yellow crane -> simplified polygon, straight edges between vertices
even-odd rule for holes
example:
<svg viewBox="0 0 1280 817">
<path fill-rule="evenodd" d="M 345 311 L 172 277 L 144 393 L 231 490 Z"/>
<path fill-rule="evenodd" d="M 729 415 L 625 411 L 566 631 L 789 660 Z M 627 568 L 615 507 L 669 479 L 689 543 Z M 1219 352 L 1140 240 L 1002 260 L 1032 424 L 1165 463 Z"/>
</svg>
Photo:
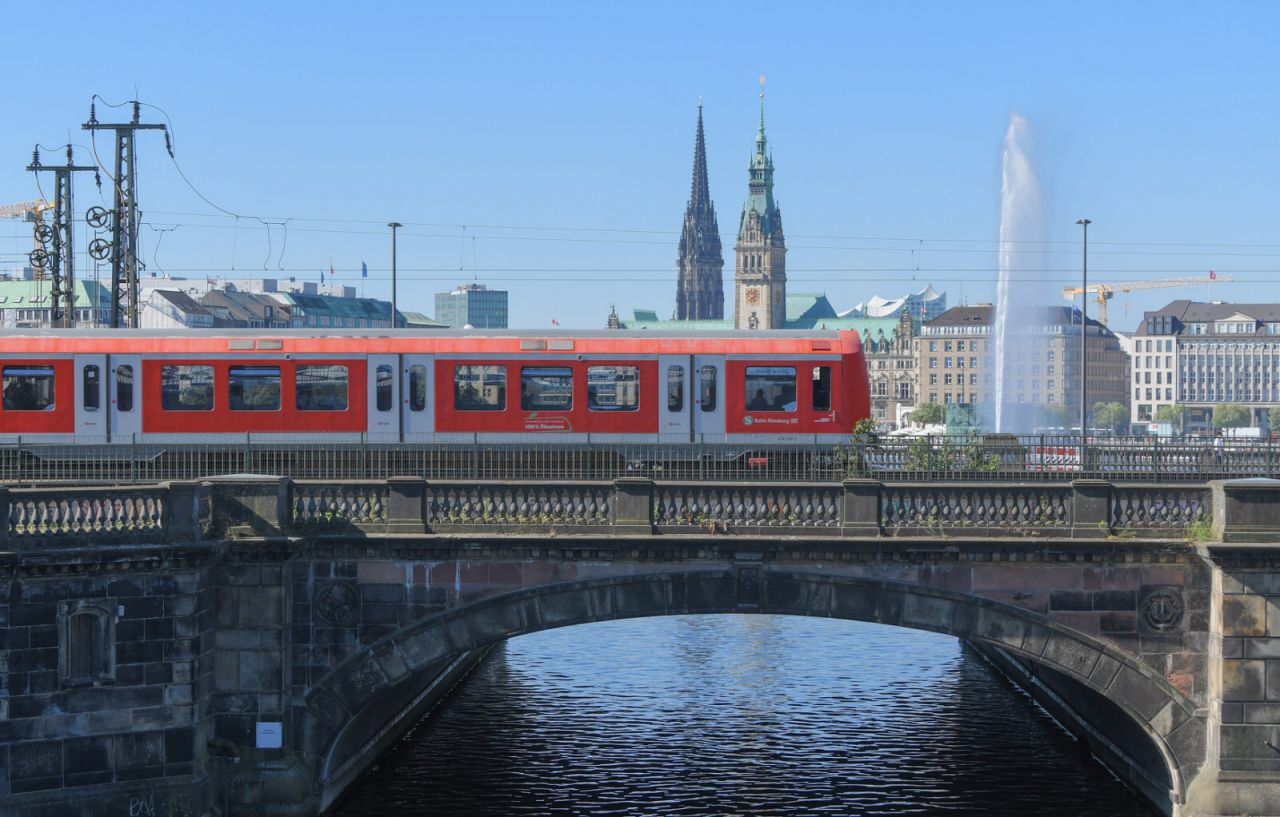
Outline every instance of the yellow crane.
<svg viewBox="0 0 1280 817">
<path fill-rule="evenodd" d="M 52 237 L 52 228 L 44 223 L 44 212 L 54 209 L 54 205 L 44 199 L 19 202 L 0 206 L 0 218 L 20 218 L 33 224 L 33 251 L 30 258 L 33 267 L 36 280 L 44 280 L 46 275 L 47 252 L 44 247 Z"/>
<path fill-rule="evenodd" d="M 1125 293 L 1142 290 L 1207 284 L 1234 281 L 1231 275 L 1220 275 L 1211 272 L 1208 276 L 1127 282 L 1088 284 L 1088 292 L 1097 295 L 1094 299 L 1098 305 L 1100 322 L 1104 325 L 1108 324 L 1107 302 L 1118 292 Z M 1062 295 L 1068 300 L 1072 300 L 1083 291 L 1080 287 L 1062 288 Z"/>
</svg>

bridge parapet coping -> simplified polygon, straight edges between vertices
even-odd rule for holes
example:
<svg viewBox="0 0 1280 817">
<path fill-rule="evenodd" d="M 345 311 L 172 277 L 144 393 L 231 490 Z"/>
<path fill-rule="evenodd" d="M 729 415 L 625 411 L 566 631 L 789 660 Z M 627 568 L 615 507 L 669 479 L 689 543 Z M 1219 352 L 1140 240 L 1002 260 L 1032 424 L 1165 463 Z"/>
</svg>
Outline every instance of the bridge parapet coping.
<svg viewBox="0 0 1280 817">
<path fill-rule="evenodd" d="M 1209 485 L 1128 483 L 1089 479 L 1059 482 L 913 483 L 850 478 L 840 483 L 815 482 L 669 481 L 638 477 L 530 482 L 471 480 L 430 481 L 418 476 L 332 482 L 246 474 L 202 480 L 121 487 L 0 488 L 0 540 L 20 546 L 109 541 L 182 544 L 206 539 L 367 537 L 388 535 L 604 533 L 633 536 L 711 534 L 738 537 L 780 534 L 801 537 L 968 537 L 1104 539 L 1115 536 L 1151 539 L 1207 538 L 1207 523 L 1214 517 L 1224 541 L 1278 541 L 1280 530 L 1280 480 L 1238 480 Z"/>
</svg>

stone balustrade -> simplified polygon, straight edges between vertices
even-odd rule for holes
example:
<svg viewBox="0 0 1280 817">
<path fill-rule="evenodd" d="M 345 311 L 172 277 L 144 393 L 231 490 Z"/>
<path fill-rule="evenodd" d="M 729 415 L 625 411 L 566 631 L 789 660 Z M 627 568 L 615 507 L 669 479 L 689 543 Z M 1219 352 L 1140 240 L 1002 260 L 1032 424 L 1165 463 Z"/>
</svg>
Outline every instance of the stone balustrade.
<svg viewBox="0 0 1280 817">
<path fill-rule="evenodd" d="M 603 481 L 429 481 L 414 477 L 334 482 L 242 475 L 199 481 L 125 487 L 0 488 L 0 540 L 15 547 L 127 541 L 180 543 L 211 539 L 288 536 L 316 537 L 397 534 L 462 534 L 612 533 L 638 535 L 710 534 L 732 536 L 982 537 L 1009 536 L 1097 539 L 1130 537 L 1229 541 L 1280 533 L 1280 509 L 1271 521 L 1269 507 L 1280 507 L 1280 480 L 1242 480 L 1199 484 L 1158 484 L 1079 480 L 1056 483 L 915 483 L 852 479 L 839 484 L 660 481 L 634 477 Z"/>
</svg>

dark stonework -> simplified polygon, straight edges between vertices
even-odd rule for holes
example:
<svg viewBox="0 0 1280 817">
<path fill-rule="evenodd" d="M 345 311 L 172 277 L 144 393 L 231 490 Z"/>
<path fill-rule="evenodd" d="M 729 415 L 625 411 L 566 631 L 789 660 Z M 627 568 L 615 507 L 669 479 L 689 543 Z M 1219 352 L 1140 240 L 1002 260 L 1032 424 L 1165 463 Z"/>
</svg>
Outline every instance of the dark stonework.
<svg viewBox="0 0 1280 817">
<path fill-rule="evenodd" d="M 430 486 L 415 478 L 358 485 L 364 496 L 386 496 L 385 523 L 351 526 L 329 499 L 286 479 L 243 477 L 227 482 L 130 488 L 134 495 L 168 498 L 162 530 L 147 529 L 141 545 L 120 540 L 84 549 L 82 537 L 8 530 L 0 573 L 0 817 L 145 813 L 198 815 L 226 806 L 229 815 L 314 815 L 333 803 L 343 789 L 489 646 L 514 635 L 558 626 L 632 616 L 722 612 L 773 613 L 845 618 L 945 632 L 1001 651 L 1108 704 L 1169 758 L 1171 803 L 1187 814 L 1275 813 L 1280 797 L 1275 753 L 1266 746 L 1280 726 L 1280 553 L 1264 542 L 1188 544 L 1183 523 L 1151 514 L 1166 489 L 1088 482 L 1050 485 L 1064 511 L 1041 526 L 985 528 L 965 508 L 989 509 L 1017 492 L 1002 484 L 928 487 L 943 524 L 888 526 L 881 514 L 903 513 L 902 487 L 855 479 L 839 485 L 712 485 L 633 479 L 555 487 L 537 520 L 500 521 L 456 511 L 447 533 L 428 532 Z M 1222 487 L 1218 519 L 1224 530 L 1256 534 L 1267 529 L 1263 487 Z M 295 497 L 308 490 L 317 509 L 305 526 L 294 523 Z M 95 632 L 107 634 L 109 656 L 77 651 Z M 258 728 L 280 724 L 282 747 L 258 746 Z M 80 611 L 102 618 L 101 630 L 82 624 L 73 640 L 71 620 Z M 1098 519 L 1133 533 L 1103 539 L 1093 533 Z M 76 502 L 73 488 L 50 492 L 57 503 Z M 688 508 L 709 516 L 705 524 L 689 525 Z M 479 493 L 454 483 L 455 501 Z M 590 494 L 591 516 L 572 494 Z"/>
</svg>

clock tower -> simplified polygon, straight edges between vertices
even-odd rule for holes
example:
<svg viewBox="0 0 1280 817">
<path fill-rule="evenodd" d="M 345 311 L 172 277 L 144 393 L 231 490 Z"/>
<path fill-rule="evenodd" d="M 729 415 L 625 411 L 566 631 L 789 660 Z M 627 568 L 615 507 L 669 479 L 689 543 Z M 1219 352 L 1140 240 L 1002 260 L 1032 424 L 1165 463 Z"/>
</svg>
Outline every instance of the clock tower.
<svg viewBox="0 0 1280 817">
<path fill-rule="evenodd" d="M 749 167 L 749 196 L 743 208 L 735 251 L 736 257 L 735 286 L 735 328 L 740 329 L 781 329 L 786 322 L 786 301 L 785 244 L 780 211 L 773 197 L 773 165 L 765 134 L 764 117 L 764 95 L 762 91 L 760 122 L 753 155 Z"/>
</svg>

